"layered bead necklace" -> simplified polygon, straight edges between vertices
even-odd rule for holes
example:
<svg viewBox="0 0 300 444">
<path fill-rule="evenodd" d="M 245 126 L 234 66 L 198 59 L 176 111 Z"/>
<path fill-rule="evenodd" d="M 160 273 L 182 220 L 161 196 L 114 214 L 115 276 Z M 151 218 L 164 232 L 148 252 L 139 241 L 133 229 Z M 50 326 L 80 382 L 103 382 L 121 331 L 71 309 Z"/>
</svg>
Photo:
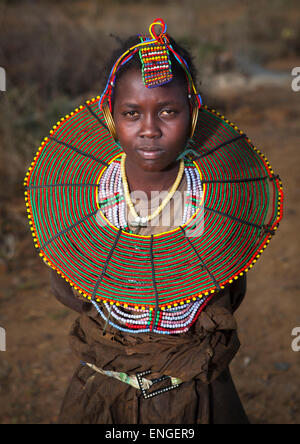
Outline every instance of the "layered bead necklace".
<svg viewBox="0 0 300 444">
<path fill-rule="evenodd" d="M 126 203 L 137 221 L 137 225 L 144 226 L 147 222 L 152 220 L 159 215 L 174 195 L 182 179 L 183 175 L 185 175 L 187 183 L 186 199 L 183 213 L 182 224 L 185 224 L 193 215 L 201 202 L 203 193 L 199 172 L 191 160 L 186 160 L 181 162 L 177 178 L 167 196 L 159 207 L 151 215 L 146 218 L 141 218 L 136 212 L 132 202 L 128 194 L 129 192 L 127 180 L 122 180 L 122 175 L 124 179 L 124 170 L 122 171 L 124 167 L 124 157 L 121 157 L 121 161 L 118 159 L 111 163 L 102 176 L 99 183 L 98 202 L 101 210 L 104 215 L 115 227 L 130 231 L 128 225 L 126 214 Z"/>
<path fill-rule="evenodd" d="M 144 226 L 150 221 L 156 218 L 162 211 L 174 195 L 180 183 L 184 173 L 184 161 L 182 160 L 180 161 L 180 165 L 177 177 L 167 196 L 163 201 L 152 214 L 147 217 L 140 217 L 137 213 L 131 200 L 129 190 L 125 169 L 125 164 L 126 154 L 124 153 L 121 158 L 121 176 L 123 184 L 126 202 L 135 219 L 130 225 L 139 227 Z"/>
<path fill-rule="evenodd" d="M 203 192 L 199 173 L 192 160 L 186 159 L 181 162 L 177 177 L 166 198 L 153 214 L 144 219 L 140 218 L 136 212 L 129 196 L 129 190 L 125 172 L 125 156 L 123 155 L 111 163 L 102 176 L 99 183 L 99 193 L 98 200 L 101 210 L 106 218 L 116 227 L 129 231 L 126 215 L 127 205 L 135 218 L 138 226 L 142 226 L 162 212 L 163 209 L 172 198 L 180 183 L 184 174 L 187 182 L 186 198 L 182 220 L 183 225 L 192 217 L 202 200 Z M 195 320 L 207 297 L 203 298 L 194 302 L 177 304 L 178 306 L 156 311 L 152 308 L 146 307 L 142 309 L 130 307 L 125 308 L 119 304 L 110 305 L 107 301 L 101 304 L 91 301 L 99 313 L 108 324 L 124 332 L 137 333 L 151 332 L 163 334 L 174 334 L 186 332 Z"/>
</svg>

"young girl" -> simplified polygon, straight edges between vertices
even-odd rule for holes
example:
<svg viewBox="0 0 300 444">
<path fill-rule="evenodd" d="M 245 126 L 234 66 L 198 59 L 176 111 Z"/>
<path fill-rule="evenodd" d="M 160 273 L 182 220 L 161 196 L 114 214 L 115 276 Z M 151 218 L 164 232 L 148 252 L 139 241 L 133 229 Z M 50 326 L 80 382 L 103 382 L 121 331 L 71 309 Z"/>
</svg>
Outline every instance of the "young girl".
<svg viewBox="0 0 300 444">
<path fill-rule="evenodd" d="M 253 251 L 264 248 L 258 241 L 264 236 L 266 244 L 278 223 L 279 217 L 270 224 L 263 225 L 266 216 L 255 219 L 257 207 L 261 212 L 260 204 L 252 196 L 258 179 L 249 176 L 263 166 L 257 155 L 250 159 L 248 142 L 242 132 L 231 133 L 232 138 L 227 142 L 214 141 L 214 146 L 209 142 L 218 131 L 224 131 L 225 122 L 212 113 L 202 111 L 201 98 L 195 87 L 195 70 L 189 54 L 166 33 L 166 24 L 158 18 L 150 27 L 150 34 L 131 37 L 113 56 L 106 87 L 100 99 L 87 102 L 84 117 L 88 125 L 97 124 L 106 135 L 101 143 L 104 147 L 100 177 L 97 183 L 98 233 L 108 233 L 102 239 L 100 252 L 94 264 L 101 262 L 101 274 L 95 278 L 92 293 L 82 291 L 86 283 L 69 279 L 64 267 L 48 251 L 44 259 L 52 268 L 50 272 L 53 291 L 59 301 L 80 313 L 70 335 L 71 347 L 81 361 L 72 379 L 64 399 L 59 418 L 59 423 L 147 424 L 248 424 L 247 418 L 233 383 L 228 366 L 239 349 L 236 323 L 233 314 L 243 300 L 246 290 L 246 272 L 256 260 Z M 249 178 L 215 179 L 202 176 L 208 157 L 212 156 L 212 176 L 219 168 L 216 151 L 225 147 L 229 152 L 232 146 L 237 153 L 232 162 L 245 167 L 242 150 L 247 148 Z M 243 187 L 244 199 L 240 213 L 224 213 L 207 199 L 205 209 L 208 215 L 203 219 L 203 199 L 210 194 L 210 187 L 227 186 L 231 181 Z M 62 132 L 50 136 L 51 142 L 88 157 L 90 163 L 97 157 L 69 140 L 59 141 Z M 70 225 L 43 243 L 36 239 L 42 252 L 62 238 L 67 239 L 76 224 Z M 72 253 L 81 265 L 88 262 L 80 243 L 71 242 L 65 260 L 68 264 Z M 217 243 L 210 249 L 214 260 L 206 261 L 204 248 L 198 249 L 198 238 L 207 243 L 214 234 Z M 224 207 L 239 198 L 224 190 L 213 200 Z M 217 271 L 231 262 L 238 268 L 226 279 L 218 280 Z M 251 231 L 256 250 L 243 244 L 247 230 Z M 223 241 L 227 235 L 227 244 L 237 250 L 227 258 Z M 278 186 L 277 179 L 264 163 L 271 184 Z M 211 222 L 225 214 L 225 218 L 213 231 Z M 243 263 L 238 251 L 251 253 Z M 228 221 L 241 227 L 239 232 L 226 225 Z M 208 280 L 207 291 L 199 291 L 204 279 Z M 236 131 L 234 125 L 227 125 L 225 130 Z M 108 139 L 113 151 L 113 156 L 107 149 Z M 197 158 L 203 159 L 201 172 Z M 74 126 L 79 135 L 78 120 Z M 78 224 L 85 220 L 91 215 L 81 218 Z"/>
</svg>

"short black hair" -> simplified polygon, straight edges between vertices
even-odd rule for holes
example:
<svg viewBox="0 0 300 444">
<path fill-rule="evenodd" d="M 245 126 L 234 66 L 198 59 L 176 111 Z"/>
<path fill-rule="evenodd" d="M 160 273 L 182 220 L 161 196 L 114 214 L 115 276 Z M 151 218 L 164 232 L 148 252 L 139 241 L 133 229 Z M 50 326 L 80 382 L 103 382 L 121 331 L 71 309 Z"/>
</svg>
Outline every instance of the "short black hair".
<svg viewBox="0 0 300 444">
<path fill-rule="evenodd" d="M 108 63 L 105 78 L 105 83 L 107 82 L 110 72 L 116 61 L 116 60 L 130 48 L 141 42 L 139 36 L 135 35 L 128 38 L 124 41 L 118 38 L 120 45 L 112 54 L 111 58 Z M 192 55 L 189 50 L 178 44 L 172 37 L 168 36 L 170 42 L 174 50 L 186 61 L 194 84 L 197 85 L 197 71 L 194 64 Z M 141 60 L 137 51 L 130 60 L 118 69 L 115 81 L 115 89 L 123 74 L 132 69 L 141 69 Z M 187 87 L 187 81 L 185 72 L 181 65 L 176 59 L 170 50 L 170 55 L 173 77 L 172 81 L 179 80 L 186 89 Z M 112 93 L 112 107 L 114 103 L 114 93 Z M 103 88 L 104 90 L 105 84 Z"/>
</svg>

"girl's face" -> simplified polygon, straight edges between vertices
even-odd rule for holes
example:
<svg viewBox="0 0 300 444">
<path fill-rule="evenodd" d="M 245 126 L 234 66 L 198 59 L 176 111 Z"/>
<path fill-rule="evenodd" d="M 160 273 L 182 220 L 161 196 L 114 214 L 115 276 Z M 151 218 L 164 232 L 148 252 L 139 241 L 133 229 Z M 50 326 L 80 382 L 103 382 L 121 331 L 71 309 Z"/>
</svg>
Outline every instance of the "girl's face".
<svg viewBox="0 0 300 444">
<path fill-rule="evenodd" d="M 145 171 L 162 171 L 172 164 L 183 150 L 190 131 L 190 109 L 186 90 L 178 80 L 159 87 L 149 88 L 144 86 L 140 70 L 131 69 L 124 73 L 116 88 L 113 114 L 119 142 L 127 156 L 127 161 Z"/>
</svg>

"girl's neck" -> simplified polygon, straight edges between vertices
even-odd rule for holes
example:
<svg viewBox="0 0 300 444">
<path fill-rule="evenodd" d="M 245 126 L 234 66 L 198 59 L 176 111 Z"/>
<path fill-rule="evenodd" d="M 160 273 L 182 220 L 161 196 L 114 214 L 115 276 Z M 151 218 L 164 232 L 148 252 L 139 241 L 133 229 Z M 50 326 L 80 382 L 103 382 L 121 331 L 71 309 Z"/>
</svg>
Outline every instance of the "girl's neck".
<svg viewBox="0 0 300 444">
<path fill-rule="evenodd" d="M 126 174 L 130 192 L 142 191 L 146 194 L 148 198 L 151 198 L 151 192 L 154 191 L 159 191 L 159 192 L 167 190 L 172 186 L 176 179 L 179 169 L 179 161 L 176 161 L 165 170 L 157 172 L 140 170 L 136 168 L 136 165 L 131 165 L 127 158 L 125 165 L 126 170 Z"/>
</svg>

